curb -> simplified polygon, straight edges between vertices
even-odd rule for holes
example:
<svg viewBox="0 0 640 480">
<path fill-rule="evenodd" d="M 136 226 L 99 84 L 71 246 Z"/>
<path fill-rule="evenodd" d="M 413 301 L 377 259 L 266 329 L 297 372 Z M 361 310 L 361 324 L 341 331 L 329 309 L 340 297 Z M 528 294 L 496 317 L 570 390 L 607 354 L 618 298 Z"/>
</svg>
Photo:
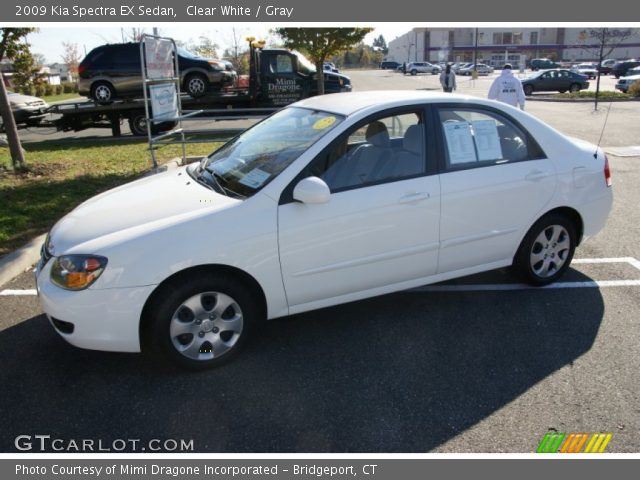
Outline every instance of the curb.
<svg viewBox="0 0 640 480">
<path fill-rule="evenodd" d="M 530 101 L 566 103 L 594 103 L 595 98 L 555 98 L 548 96 L 528 96 L 525 101 Z M 599 103 L 606 103 L 629 102 L 640 101 L 640 98 L 635 98 L 599 97 Z"/>
<path fill-rule="evenodd" d="M 47 234 L 42 234 L 18 249 L 10 253 L 0 260 L 0 286 L 4 285 L 19 275 L 30 269 L 38 260 L 40 256 L 40 249 L 45 240 Z"/>
<path fill-rule="evenodd" d="M 0 261 L 0 287 L 9 282 L 32 267 L 40 259 L 40 249 L 46 238 L 46 233 L 36 237 L 18 249 L 4 256 Z M 142 175 L 142 178 L 172 170 L 182 166 L 182 158 L 176 157 Z M 202 157 L 187 157 L 186 163 L 191 163 L 200 160 Z"/>
</svg>

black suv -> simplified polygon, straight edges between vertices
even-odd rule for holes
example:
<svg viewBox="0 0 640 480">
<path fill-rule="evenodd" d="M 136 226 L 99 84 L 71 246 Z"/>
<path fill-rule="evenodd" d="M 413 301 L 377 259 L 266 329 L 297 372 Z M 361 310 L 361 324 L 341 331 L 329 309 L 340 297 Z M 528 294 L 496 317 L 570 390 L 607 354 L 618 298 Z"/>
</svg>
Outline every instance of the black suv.
<svg viewBox="0 0 640 480">
<path fill-rule="evenodd" d="M 625 61 L 619 62 L 612 67 L 611 72 L 615 77 L 617 79 L 621 77 L 626 76 L 628 71 L 640 65 L 640 61 L 636 60 L 629 60 Z"/>
<path fill-rule="evenodd" d="M 94 49 L 83 59 L 78 68 L 78 81 L 79 93 L 101 103 L 107 103 L 112 101 L 117 97 L 136 97 L 143 94 L 140 54 L 140 45 L 136 43 L 102 45 Z M 202 58 L 183 49 L 178 47 L 178 63 L 181 81 L 181 89 L 193 97 L 202 97 L 212 88 L 219 90 L 224 87 L 233 84 L 237 77 L 235 72 L 227 70 L 225 64 L 219 61 Z"/>
</svg>

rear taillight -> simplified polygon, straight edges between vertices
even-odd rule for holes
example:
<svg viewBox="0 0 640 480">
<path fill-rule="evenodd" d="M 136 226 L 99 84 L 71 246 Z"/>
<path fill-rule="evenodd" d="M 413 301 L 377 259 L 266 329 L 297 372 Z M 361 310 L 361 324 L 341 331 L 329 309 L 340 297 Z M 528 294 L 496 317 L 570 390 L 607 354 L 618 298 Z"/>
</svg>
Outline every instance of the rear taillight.
<svg viewBox="0 0 640 480">
<path fill-rule="evenodd" d="M 605 153 L 604 172 L 605 181 L 607 186 L 607 187 L 611 187 L 612 185 L 611 171 L 610 170 L 608 158 Z"/>
<path fill-rule="evenodd" d="M 80 64 L 78 67 L 78 73 L 79 75 L 84 73 L 85 72 L 87 67 L 86 66 L 85 64 Z"/>
</svg>

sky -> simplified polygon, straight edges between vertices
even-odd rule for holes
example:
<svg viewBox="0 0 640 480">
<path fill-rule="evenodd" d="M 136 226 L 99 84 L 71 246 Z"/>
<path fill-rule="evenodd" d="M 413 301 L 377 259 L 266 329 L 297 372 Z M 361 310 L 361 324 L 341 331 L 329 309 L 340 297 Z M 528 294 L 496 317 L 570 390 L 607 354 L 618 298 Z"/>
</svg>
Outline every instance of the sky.
<svg viewBox="0 0 640 480">
<path fill-rule="evenodd" d="M 124 35 L 130 34 L 132 28 L 104 27 L 97 27 L 87 28 L 71 26 L 62 26 L 58 27 L 44 27 L 29 35 L 28 40 L 31 45 L 32 53 L 43 54 L 48 64 L 62 62 L 63 42 L 78 44 L 78 51 L 82 57 L 92 49 L 105 43 L 114 43 L 121 42 Z M 207 24 L 182 24 L 186 26 L 159 27 L 159 34 L 186 42 L 192 40 L 197 43 L 200 36 L 208 37 L 224 49 L 233 43 L 233 28 L 221 24 L 209 23 Z M 366 43 L 371 44 L 374 37 L 382 34 L 388 42 L 412 29 L 413 24 L 395 23 L 388 23 L 374 26 L 375 30 L 364 39 Z M 250 24 L 236 28 L 236 36 L 243 40 L 247 36 L 253 36 L 260 39 L 268 40 L 278 38 L 269 34 L 269 30 L 280 25 Z M 144 29 L 146 33 L 152 33 L 152 27 Z"/>
</svg>

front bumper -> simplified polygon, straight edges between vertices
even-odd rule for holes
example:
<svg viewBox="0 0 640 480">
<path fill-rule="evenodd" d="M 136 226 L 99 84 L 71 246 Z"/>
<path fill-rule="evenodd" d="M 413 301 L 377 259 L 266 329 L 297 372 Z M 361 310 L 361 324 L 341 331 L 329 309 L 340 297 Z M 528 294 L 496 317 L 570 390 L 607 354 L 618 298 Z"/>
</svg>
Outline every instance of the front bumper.
<svg viewBox="0 0 640 480">
<path fill-rule="evenodd" d="M 154 285 L 128 288 L 98 289 L 91 288 L 79 291 L 67 291 L 53 284 L 50 280 L 50 272 L 53 261 L 49 260 L 45 265 L 39 264 L 36 276 L 37 290 L 42 308 L 54 328 L 66 341 L 77 347 L 95 350 L 126 352 L 140 352 L 139 324 L 143 307 L 155 287 Z M 69 328 L 64 324 L 72 324 Z"/>
</svg>

